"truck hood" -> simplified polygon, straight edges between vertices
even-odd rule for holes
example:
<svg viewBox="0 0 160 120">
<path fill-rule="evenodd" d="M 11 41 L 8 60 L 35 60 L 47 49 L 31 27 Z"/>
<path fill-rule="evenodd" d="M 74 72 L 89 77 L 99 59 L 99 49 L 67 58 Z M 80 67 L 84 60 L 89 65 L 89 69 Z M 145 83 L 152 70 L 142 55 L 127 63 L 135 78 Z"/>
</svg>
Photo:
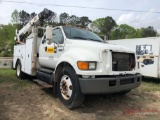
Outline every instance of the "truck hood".
<svg viewBox="0 0 160 120">
<path fill-rule="evenodd" d="M 90 47 L 97 49 L 104 50 L 108 50 L 106 49 L 116 51 L 127 52 L 134 53 L 134 50 L 131 49 L 120 45 L 116 45 L 108 43 L 99 42 L 86 40 L 80 40 L 68 39 L 66 42 L 66 44 L 69 44 L 74 46 L 74 47 L 78 46 L 76 47 L 80 47 L 80 46 L 85 48 L 85 47 L 89 48 Z"/>
</svg>

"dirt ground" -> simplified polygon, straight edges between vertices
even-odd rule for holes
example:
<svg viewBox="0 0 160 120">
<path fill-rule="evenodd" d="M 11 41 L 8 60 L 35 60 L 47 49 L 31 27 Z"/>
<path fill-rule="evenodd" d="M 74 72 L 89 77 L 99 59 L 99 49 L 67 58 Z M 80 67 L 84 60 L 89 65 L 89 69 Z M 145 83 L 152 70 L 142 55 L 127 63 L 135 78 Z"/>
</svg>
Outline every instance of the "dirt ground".
<svg viewBox="0 0 160 120">
<path fill-rule="evenodd" d="M 0 120 L 39 120 L 37 119 L 46 120 L 103 120 L 107 119 L 110 120 L 117 120 L 115 119 L 124 120 L 132 119 L 135 120 L 139 119 L 156 120 L 160 120 L 160 80 L 148 80 L 142 83 L 142 85 L 138 88 L 133 90 L 129 93 L 124 96 L 116 95 L 86 95 L 85 101 L 83 105 L 75 109 L 71 110 L 65 108 L 56 95 L 52 95 L 52 87 L 49 86 L 40 82 L 35 81 L 31 80 L 21 80 L 15 77 L 15 71 L 12 70 L 0 69 Z"/>
</svg>

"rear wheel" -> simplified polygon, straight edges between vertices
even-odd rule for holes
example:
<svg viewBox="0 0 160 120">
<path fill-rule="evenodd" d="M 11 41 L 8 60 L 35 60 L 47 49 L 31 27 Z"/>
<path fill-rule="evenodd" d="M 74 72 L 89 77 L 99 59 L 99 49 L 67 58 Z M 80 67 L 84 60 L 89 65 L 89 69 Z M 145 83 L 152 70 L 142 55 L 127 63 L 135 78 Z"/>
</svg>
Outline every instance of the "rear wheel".
<svg viewBox="0 0 160 120">
<path fill-rule="evenodd" d="M 81 93 L 81 92 L 77 76 L 75 72 L 72 68 L 68 67 L 67 67 L 59 73 L 58 77 L 57 86 L 57 90 L 59 98 L 64 105 L 68 108 L 70 109 L 75 108 L 81 105 L 83 102 L 85 98 L 85 95 Z"/>
<path fill-rule="evenodd" d="M 25 79 L 25 74 L 26 73 L 22 72 L 21 67 L 22 69 L 21 62 L 19 60 L 16 65 L 16 74 L 18 78 Z"/>
</svg>

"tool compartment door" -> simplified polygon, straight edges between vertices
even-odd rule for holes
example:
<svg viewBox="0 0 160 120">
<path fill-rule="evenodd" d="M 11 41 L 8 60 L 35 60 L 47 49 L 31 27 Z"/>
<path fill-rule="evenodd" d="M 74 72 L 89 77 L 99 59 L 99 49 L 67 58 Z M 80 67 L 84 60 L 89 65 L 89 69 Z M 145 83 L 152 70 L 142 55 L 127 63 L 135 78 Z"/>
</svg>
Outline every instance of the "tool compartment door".
<svg viewBox="0 0 160 120">
<path fill-rule="evenodd" d="M 32 72 L 32 65 L 33 57 L 32 59 L 33 49 L 33 39 L 27 39 L 26 42 L 26 46 L 25 50 L 26 48 L 25 55 L 25 73 L 29 74 L 30 75 L 34 74 Z"/>
<path fill-rule="evenodd" d="M 13 64 L 13 68 L 17 68 L 16 67 L 17 60 L 20 60 L 22 67 L 21 65 L 22 68 L 20 69 L 24 72 L 25 72 L 24 69 L 25 69 L 24 64 L 25 66 L 25 44 L 23 45 L 15 45 L 14 48 L 14 53 Z"/>
</svg>

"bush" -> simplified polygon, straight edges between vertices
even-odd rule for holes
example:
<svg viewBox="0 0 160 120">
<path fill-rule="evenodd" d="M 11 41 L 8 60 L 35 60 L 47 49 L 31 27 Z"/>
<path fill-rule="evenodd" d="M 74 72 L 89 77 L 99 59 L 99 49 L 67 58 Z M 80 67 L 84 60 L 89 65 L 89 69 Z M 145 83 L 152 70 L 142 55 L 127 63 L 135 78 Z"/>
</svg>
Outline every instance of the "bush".
<svg viewBox="0 0 160 120">
<path fill-rule="evenodd" d="M 0 53 L 0 57 L 12 57 L 13 56 L 11 52 L 12 51 L 4 51 Z"/>
</svg>

